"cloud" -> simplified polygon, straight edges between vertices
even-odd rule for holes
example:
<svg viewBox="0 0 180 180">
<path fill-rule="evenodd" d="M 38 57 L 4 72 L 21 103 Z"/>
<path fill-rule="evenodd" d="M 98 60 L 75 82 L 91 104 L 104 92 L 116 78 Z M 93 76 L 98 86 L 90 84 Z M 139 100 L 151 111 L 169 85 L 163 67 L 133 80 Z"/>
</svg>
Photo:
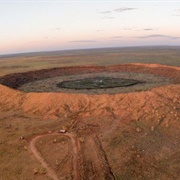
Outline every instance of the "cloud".
<svg viewBox="0 0 180 180">
<path fill-rule="evenodd" d="M 133 29 L 136 31 L 155 31 L 159 28 L 145 28 L 143 29 Z"/>
<path fill-rule="evenodd" d="M 154 35 L 143 36 L 137 37 L 142 39 L 153 38 L 162 38 L 175 39 L 180 39 L 180 37 L 171 36 L 167 35 L 159 34 L 152 34 Z"/>
<path fill-rule="evenodd" d="M 103 11 L 99 13 L 107 14 L 111 13 L 111 11 Z"/>
<path fill-rule="evenodd" d="M 89 43 L 96 42 L 98 41 L 92 40 L 76 40 L 74 41 L 69 41 L 69 43 Z"/>
<path fill-rule="evenodd" d="M 138 9 L 136 8 L 125 7 L 123 8 L 119 8 L 105 11 L 98 12 L 102 14 L 110 14 L 114 12 L 117 13 L 121 12 L 120 13 L 127 11 L 130 11 Z"/>
<path fill-rule="evenodd" d="M 123 28 L 123 30 L 132 30 L 132 28 Z"/>
<path fill-rule="evenodd" d="M 147 31 L 153 31 L 157 29 L 150 28 L 146 28 L 142 30 Z"/>
<path fill-rule="evenodd" d="M 128 28 L 124 28 L 121 30 L 129 31 L 133 31 L 131 30 L 138 31 L 153 31 L 159 29 L 157 28 L 151 28 L 137 29 L 136 27 L 132 27 L 130 28 L 129 26 Z"/>
<path fill-rule="evenodd" d="M 116 12 L 122 12 L 120 13 L 127 11 L 136 10 L 138 8 L 132 8 L 127 7 L 123 8 L 120 8 L 112 10 Z"/>
<path fill-rule="evenodd" d="M 123 36 L 114 36 L 110 38 L 116 39 L 123 38 Z"/>
<path fill-rule="evenodd" d="M 52 28 L 49 30 L 54 31 L 58 31 L 62 29 L 60 28 L 56 27 L 58 28 Z"/>
<path fill-rule="evenodd" d="M 98 29 L 100 30 L 96 30 L 96 32 L 103 32 L 105 30 Z"/>
<path fill-rule="evenodd" d="M 176 13 L 180 13 L 180 9 L 176 9 L 174 10 Z M 171 16 L 180 16 L 180 14 L 174 14 Z"/>
<path fill-rule="evenodd" d="M 114 19 L 116 17 L 110 16 L 106 16 L 102 17 L 102 19 Z"/>
<path fill-rule="evenodd" d="M 48 37 L 43 37 L 43 39 L 48 39 Z"/>
</svg>

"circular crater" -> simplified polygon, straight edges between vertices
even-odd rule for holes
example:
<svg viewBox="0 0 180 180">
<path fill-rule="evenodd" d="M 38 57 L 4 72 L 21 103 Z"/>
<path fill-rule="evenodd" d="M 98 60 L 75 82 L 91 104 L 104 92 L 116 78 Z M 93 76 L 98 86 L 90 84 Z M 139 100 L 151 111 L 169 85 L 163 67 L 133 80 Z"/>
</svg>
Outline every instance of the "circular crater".
<svg viewBox="0 0 180 180">
<path fill-rule="evenodd" d="M 146 83 L 145 82 L 132 79 L 117 78 L 109 77 L 96 77 L 92 78 L 86 78 L 77 80 L 65 81 L 61 82 L 57 84 L 57 87 L 62 88 L 73 89 L 77 90 L 90 89 L 105 89 L 109 88 L 124 87 L 132 86 L 137 84 L 144 83 Z"/>
<path fill-rule="evenodd" d="M 20 90 L 26 92 L 58 92 L 84 94 L 111 94 L 124 93 L 136 91 L 141 91 L 148 90 L 152 88 L 164 85 L 169 84 L 169 80 L 166 78 L 161 77 L 150 74 L 126 72 L 102 72 L 98 73 L 91 73 L 81 74 L 67 75 L 63 75 L 51 78 L 48 78 L 27 83 L 18 88 Z"/>
<path fill-rule="evenodd" d="M 156 65 L 136 64 L 119 64 L 121 65 L 103 66 L 90 66 L 60 67 L 56 68 L 44 69 L 19 73 L 10 74 L 0 77 L 0 84 L 25 92 L 57 92 L 66 93 L 89 94 L 109 94 L 126 93 L 138 91 L 144 91 L 149 90 L 156 87 L 163 86 L 169 84 L 176 84 L 180 82 L 180 72 L 178 67 L 173 67 L 155 64 Z"/>
</svg>

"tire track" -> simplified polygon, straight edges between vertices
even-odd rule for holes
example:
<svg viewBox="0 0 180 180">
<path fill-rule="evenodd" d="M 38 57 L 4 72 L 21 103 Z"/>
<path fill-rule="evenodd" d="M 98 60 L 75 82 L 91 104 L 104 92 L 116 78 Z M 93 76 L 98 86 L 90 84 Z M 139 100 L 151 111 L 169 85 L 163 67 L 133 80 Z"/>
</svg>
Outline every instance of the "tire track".
<svg viewBox="0 0 180 180">
<path fill-rule="evenodd" d="M 45 160 L 42 156 L 37 149 L 35 145 L 38 139 L 48 136 L 58 135 L 70 138 L 71 140 L 72 146 L 73 164 L 73 179 L 78 180 L 80 179 L 80 171 L 79 154 L 81 148 L 80 147 L 80 143 L 78 139 L 75 135 L 71 133 L 65 134 L 55 133 L 51 133 L 53 134 L 48 134 L 38 135 L 32 139 L 30 141 L 30 148 L 36 158 L 46 170 L 49 177 L 50 177 L 54 180 L 59 180 L 57 173 L 55 172 Z"/>
<path fill-rule="evenodd" d="M 83 155 L 84 163 L 83 176 L 82 176 L 84 180 L 88 179 L 92 180 L 97 179 L 112 180 L 116 180 L 116 178 L 112 171 L 107 158 L 105 151 L 104 151 L 99 139 L 98 138 L 97 136 L 98 135 L 88 136 L 84 144 L 84 149 Z"/>
</svg>

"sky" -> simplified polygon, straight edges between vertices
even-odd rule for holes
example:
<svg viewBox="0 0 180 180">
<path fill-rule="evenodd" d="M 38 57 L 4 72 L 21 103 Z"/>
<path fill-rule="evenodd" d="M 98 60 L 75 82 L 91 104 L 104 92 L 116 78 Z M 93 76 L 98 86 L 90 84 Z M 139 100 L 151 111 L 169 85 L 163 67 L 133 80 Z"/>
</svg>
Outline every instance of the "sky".
<svg viewBox="0 0 180 180">
<path fill-rule="evenodd" d="M 0 0 L 0 54 L 7 54 L 27 52 L 46 51 L 58 50 L 109 47 L 139 46 L 158 45 L 180 45 L 180 0 L 171 0 L 167 1 L 159 0 L 140 0 L 142 1 L 128 0 L 124 1 L 118 0 L 40 0 Z"/>
</svg>

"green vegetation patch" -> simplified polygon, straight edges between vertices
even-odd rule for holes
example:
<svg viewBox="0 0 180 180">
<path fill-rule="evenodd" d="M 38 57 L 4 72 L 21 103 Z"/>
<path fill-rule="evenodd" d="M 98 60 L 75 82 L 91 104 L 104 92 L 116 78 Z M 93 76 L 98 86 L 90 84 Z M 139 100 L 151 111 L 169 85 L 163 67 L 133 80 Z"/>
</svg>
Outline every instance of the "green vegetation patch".
<svg viewBox="0 0 180 180">
<path fill-rule="evenodd" d="M 95 77 L 93 78 L 87 78 L 78 80 L 68 81 L 64 81 L 60 83 L 57 84 L 57 87 L 61 88 L 74 89 L 78 89 L 76 90 L 83 89 L 101 89 L 108 88 L 125 87 L 135 85 L 140 83 L 144 83 L 144 82 L 132 79 L 115 78 L 105 77 Z"/>
</svg>

